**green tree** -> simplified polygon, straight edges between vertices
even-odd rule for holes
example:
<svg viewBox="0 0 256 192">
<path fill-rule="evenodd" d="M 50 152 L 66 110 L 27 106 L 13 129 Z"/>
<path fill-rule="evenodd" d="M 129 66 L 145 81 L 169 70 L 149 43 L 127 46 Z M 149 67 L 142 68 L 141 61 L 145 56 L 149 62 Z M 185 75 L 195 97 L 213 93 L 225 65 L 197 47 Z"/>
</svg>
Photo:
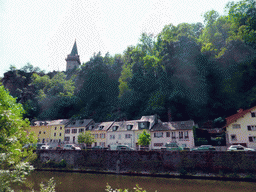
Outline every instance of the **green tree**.
<svg viewBox="0 0 256 192">
<path fill-rule="evenodd" d="M 91 133 L 90 131 L 86 131 L 81 133 L 78 135 L 78 143 L 81 144 L 86 144 L 86 146 L 91 146 L 92 143 L 95 142 L 95 138 Z"/>
<path fill-rule="evenodd" d="M 16 99 L 9 95 L 9 93 L 5 90 L 3 86 L 0 86 L 0 186 L 1 191 L 11 191 L 10 186 L 11 183 L 19 183 L 24 181 L 26 175 L 34 168 L 28 163 L 29 159 L 33 153 L 32 149 L 30 150 L 23 150 L 22 146 L 29 143 L 35 143 L 36 139 L 34 135 L 29 133 L 29 120 L 23 120 L 23 115 L 24 111 L 22 105 L 16 103 Z"/>
<path fill-rule="evenodd" d="M 139 136 L 138 140 L 138 144 L 142 146 L 148 146 L 149 145 L 151 140 L 150 135 L 151 134 L 147 133 L 144 129 L 143 131 Z"/>
</svg>

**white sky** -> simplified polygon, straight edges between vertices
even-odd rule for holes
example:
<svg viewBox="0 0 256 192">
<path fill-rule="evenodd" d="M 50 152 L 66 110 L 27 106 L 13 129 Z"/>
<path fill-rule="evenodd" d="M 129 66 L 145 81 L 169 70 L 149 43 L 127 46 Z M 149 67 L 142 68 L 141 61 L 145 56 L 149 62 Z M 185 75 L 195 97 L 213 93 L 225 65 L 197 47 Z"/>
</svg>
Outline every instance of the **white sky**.
<svg viewBox="0 0 256 192">
<path fill-rule="evenodd" d="M 0 0 L 0 77 L 3 77 L 3 73 L 9 70 L 10 64 L 14 65 L 19 69 L 29 62 L 34 66 L 38 66 L 41 70 L 49 71 L 58 70 L 62 71 L 66 69 L 66 63 L 65 59 L 70 53 L 75 40 L 76 39 L 81 62 L 87 62 L 94 53 L 102 52 L 103 57 L 107 51 L 112 55 L 123 52 L 129 45 L 137 45 L 140 35 L 144 32 L 157 34 L 163 29 L 164 25 L 172 23 L 176 26 L 177 24 L 185 22 L 190 23 L 203 22 L 203 14 L 208 11 L 213 9 L 219 12 L 220 16 L 224 14 L 224 8 L 229 0 L 161 0 L 157 1 L 143 0 L 43 0 L 18 0 L 14 1 Z"/>
</svg>

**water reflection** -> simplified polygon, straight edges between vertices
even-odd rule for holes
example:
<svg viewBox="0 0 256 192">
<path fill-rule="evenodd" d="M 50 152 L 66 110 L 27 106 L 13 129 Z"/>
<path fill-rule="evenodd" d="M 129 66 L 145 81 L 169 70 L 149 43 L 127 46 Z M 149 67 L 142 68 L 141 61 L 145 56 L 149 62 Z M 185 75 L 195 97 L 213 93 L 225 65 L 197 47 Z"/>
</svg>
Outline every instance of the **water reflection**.
<svg viewBox="0 0 256 192">
<path fill-rule="evenodd" d="M 256 185 L 255 183 L 245 182 L 223 181 L 201 180 L 180 179 L 166 178 L 145 177 L 129 176 L 115 175 L 99 174 L 95 174 L 64 172 L 49 172 L 45 171 L 39 172 L 35 171 L 28 177 L 27 186 L 20 186 L 15 189 L 21 189 L 24 191 L 31 191 L 32 187 L 35 191 L 39 191 L 39 185 L 42 181 L 45 183 L 52 177 L 54 177 L 56 184 L 56 192 L 67 192 L 71 191 L 80 192 L 86 191 L 91 192 L 101 192 L 105 191 L 107 182 L 113 188 L 127 188 L 131 190 L 137 184 L 148 192 L 153 192 L 157 190 L 159 192 L 178 192 L 182 191 L 186 192 L 190 191 L 201 192 L 215 192 L 223 191 L 227 192 L 231 191 L 236 192 L 244 191 L 243 192 L 255 191 Z"/>
</svg>

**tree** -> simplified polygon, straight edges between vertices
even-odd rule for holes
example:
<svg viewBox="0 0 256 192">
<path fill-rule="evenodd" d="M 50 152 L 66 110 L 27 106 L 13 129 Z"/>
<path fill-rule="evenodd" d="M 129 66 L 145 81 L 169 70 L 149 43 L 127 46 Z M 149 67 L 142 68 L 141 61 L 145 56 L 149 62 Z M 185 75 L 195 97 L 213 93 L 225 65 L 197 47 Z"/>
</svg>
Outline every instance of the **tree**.
<svg viewBox="0 0 256 192">
<path fill-rule="evenodd" d="M 142 146 L 148 146 L 149 145 L 151 140 L 150 135 L 151 134 L 147 133 L 144 129 L 143 131 L 139 136 L 138 140 L 138 144 Z"/>
<path fill-rule="evenodd" d="M 86 131 L 81 133 L 78 135 L 78 143 L 81 144 L 86 144 L 86 146 L 90 146 L 94 141 L 95 143 L 95 138 L 91 133 L 90 131 Z"/>
<path fill-rule="evenodd" d="M 34 168 L 28 163 L 29 159 L 33 153 L 32 149 L 23 150 L 22 146 L 29 143 L 35 143 L 36 141 L 35 135 L 28 133 L 29 127 L 29 122 L 26 118 L 25 120 L 22 119 L 24 111 L 22 105 L 16 103 L 16 99 L 9 95 L 9 92 L 6 91 L 3 86 L 0 86 L 0 181 L 1 191 L 11 191 L 10 186 L 11 183 L 17 183 L 25 181 L 25 176 Z"/>
</svg>

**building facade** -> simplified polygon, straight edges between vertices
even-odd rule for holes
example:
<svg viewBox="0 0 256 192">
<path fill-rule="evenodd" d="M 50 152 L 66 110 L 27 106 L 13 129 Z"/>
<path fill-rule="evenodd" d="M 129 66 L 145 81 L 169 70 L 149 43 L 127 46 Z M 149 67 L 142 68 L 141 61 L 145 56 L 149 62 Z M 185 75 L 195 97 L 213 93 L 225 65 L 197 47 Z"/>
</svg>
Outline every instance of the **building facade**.
<svg viewBox="0 0 256 192">
<path fill-rule="evenodd" d="M 226 124 L 225 128 L 226 136 L 226 140 L 227 146 L 229 146 L 233 144 L 240 144 L 245 146 L 248 147 L 256 149 L 256 106 L 246 110 L 241 109 L 235 114 L 226 118 Z"/>
</svg>

